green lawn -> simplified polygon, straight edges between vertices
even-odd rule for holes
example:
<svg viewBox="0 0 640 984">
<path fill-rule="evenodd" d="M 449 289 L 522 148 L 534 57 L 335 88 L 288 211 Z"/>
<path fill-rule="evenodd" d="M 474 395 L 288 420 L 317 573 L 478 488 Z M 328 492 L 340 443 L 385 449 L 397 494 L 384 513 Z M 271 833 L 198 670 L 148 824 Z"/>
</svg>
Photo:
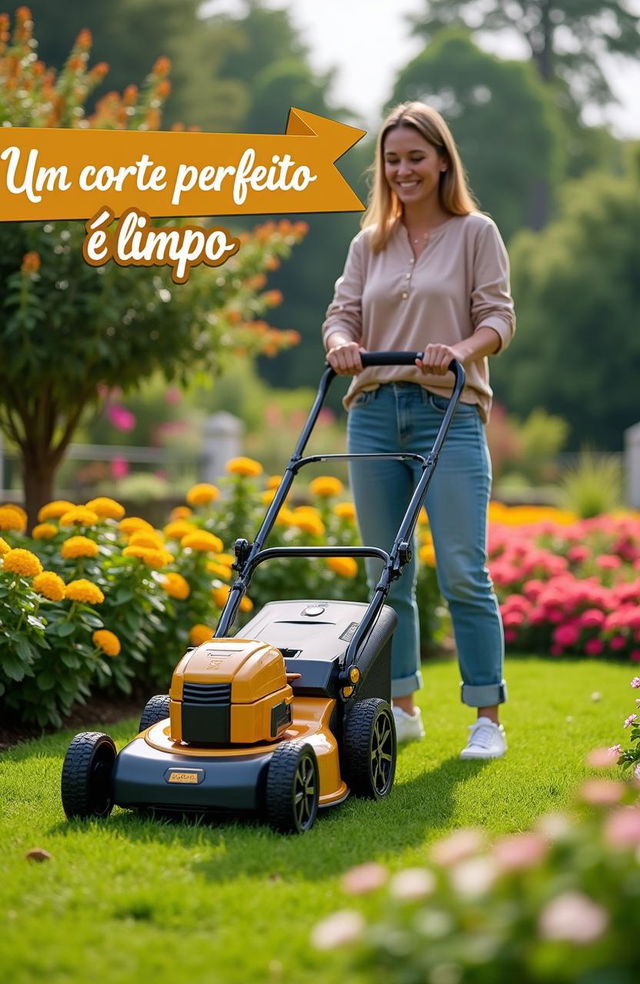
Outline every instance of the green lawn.
<svg viewBox="0 0 640 984">
<path fill-rule="evenodd" d="M 588 773 L 583 757 L 590 748 L 623 740 L 622 722 L 631 709 L 631 667 L 590 661 L 577 662 L 511 658 L 508 665 L 510 698 L 503 715 L 510 747 L 506 759 L 486 764 L 461 762 L 456 757 L 465 740 L 469 711 L 458 702 L 458 672 L 454 662 L 427 665 L 422 703 L 428 739 L 400 751 L 396 785 L 389 799 L 380 804 L 353 800 L 322 814 L 310 834 L 285 838 L 254 822 L 200 825 L 142 820 L 119 809 L 105 822 L 67 823 L 58 794 L 61 764 L 72 731 L 25 743 L 4 754 L 0 764 L 0 965 L 9 984 L 47 980 L 48 984 L 175 984 L 184 981 L 194 984 L 278 984 L 335 984 L 344 978 L 344 956 L 315 954 L 308 942 L 310 929 L 324 914 L 353 903 L 340 894 L 339 875 L 355 864 L 374 858 L 395 869 L 421 862 L 428 844 L 448 831 L 466 825 L 480 825 L 495 833 L 526 829 L 542 812 L 570 806 L 575 785 Z M 134 734 L 136 722 L 129 719 L 109 729 L 120 746 Z M 25 860 L 25 853 L 33 847 L 44 847 L 53 857 L 42 865 Z"/>
</svg>

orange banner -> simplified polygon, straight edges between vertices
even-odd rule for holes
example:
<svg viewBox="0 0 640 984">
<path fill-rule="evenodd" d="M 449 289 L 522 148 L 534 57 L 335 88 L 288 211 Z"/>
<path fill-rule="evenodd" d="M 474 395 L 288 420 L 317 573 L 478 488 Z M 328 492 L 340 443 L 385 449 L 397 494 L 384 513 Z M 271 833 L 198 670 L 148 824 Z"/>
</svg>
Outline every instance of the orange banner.
<svg viewBox="0 0 640 984">
<path fill-rule="evenodd" d="M 133 208 L 153 217 L 359 211 L 365 208 L 333 163 L 367 132 L 292 107 L 284 135 L 0 127 L 0 221 L 86 219 L 107 208 L 117 217 Z"/>
</svg>

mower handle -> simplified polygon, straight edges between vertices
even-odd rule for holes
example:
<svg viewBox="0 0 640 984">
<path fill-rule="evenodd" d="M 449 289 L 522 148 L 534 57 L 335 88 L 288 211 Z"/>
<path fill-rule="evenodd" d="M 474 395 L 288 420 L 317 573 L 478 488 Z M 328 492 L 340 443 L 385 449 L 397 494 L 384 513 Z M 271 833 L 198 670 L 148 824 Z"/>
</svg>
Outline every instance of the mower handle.
<svg viewBox="0 0 640 984">
<path fill-rule="evenodd" d="M 363 368 L 376 366 L 397 365 L 414 365 L 416 360 L 423 357 L 423 352 L 399 351 L 392 351 L 366 351 L 360 353 L 361 361 Z"/>
</svg>

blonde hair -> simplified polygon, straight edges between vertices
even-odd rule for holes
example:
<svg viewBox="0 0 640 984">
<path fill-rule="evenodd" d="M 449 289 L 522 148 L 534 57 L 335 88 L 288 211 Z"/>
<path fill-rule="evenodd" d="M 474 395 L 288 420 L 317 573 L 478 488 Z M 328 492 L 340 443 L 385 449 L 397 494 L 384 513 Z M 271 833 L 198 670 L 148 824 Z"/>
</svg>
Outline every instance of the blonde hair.
<svg viewBox="0 0 640 984">
<path fill-rule="evenodd" d="M 372 166 L 373 182 L 366 211 L 361 222 L 363 228 L 374 226 L 370 244 L 375 253 L 385 248 L 396 223 L 402 215 L 402 205 L 394 191 L 390 187 L 385 176 L 384 147 L 387 134 L 393 129 L 400 127 L 414 128 L 448 163 L 448 168 L 440 174 L 439 196 L 442 207 L 452 215 L 465 215 L 476 210 L 476 205 L 469 187 L 463 165 L 452 134 L 445 120 L 435 109 L 421 102 L 414 101 L 401 104 L 392 109 L 382 124 L 377 140 L 375 159 Z"/>
</svg>

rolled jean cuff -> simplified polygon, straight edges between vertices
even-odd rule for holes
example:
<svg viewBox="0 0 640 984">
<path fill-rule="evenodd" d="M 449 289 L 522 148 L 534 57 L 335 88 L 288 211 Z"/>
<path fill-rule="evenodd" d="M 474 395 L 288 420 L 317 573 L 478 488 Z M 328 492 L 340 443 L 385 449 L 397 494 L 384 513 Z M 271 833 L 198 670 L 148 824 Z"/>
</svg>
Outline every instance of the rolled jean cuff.
<svg viewBox="0 0 640 984">
<path fill-rule="evenodd" d="M 391 697 L 403 697 L 412 694 L 417 690 L 421 689 L 423 681 L 421 671 L 417 672 L 408 676 L 392 680 L 391 689 Z"/>
<path fill-rule="evenodd" d="M 505 680 L 498 684 L 494 684 L 479 686 L 473 686 L 465 683 L 461 683 L 461 699 L 464 704 L 473 707 L 492 707 L 507 701 L 507 690 Z"/>
</svg>

